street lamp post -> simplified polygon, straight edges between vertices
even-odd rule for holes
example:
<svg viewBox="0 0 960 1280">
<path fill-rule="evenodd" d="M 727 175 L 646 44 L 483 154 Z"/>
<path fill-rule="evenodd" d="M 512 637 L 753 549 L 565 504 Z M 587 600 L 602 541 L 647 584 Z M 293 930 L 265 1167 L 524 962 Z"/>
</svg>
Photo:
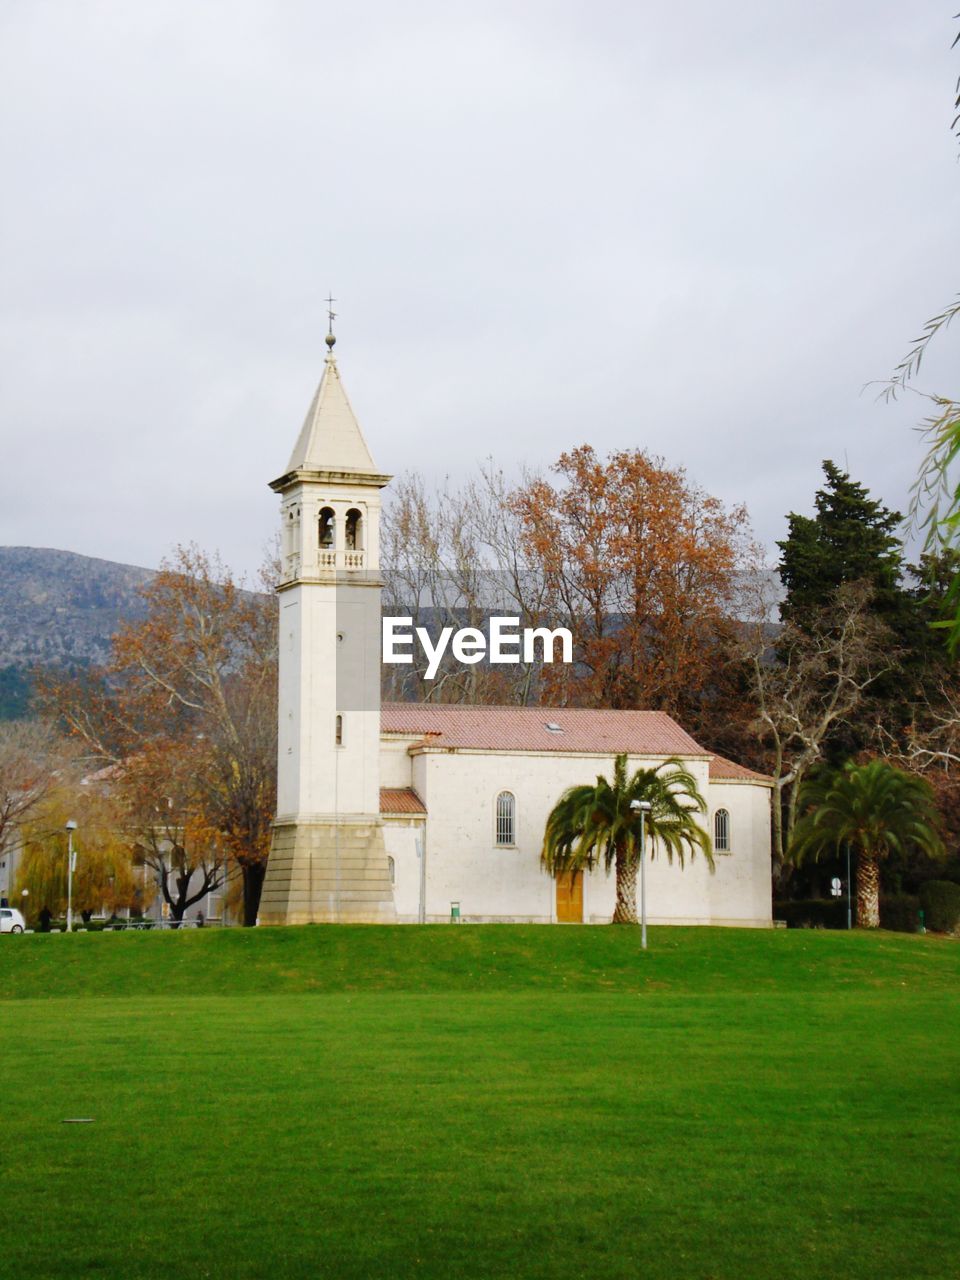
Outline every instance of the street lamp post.
<svg viewBox="0 0 960 1280">
<path fill-rule="evenodd" d="M 640 854 L 641 917 L 641 949 L 647 949 L 647 927 L 646 904 L 645 871 L 645 823 L 646 815 L 652 810 L 652 804 L 648 801 L 632 800 L 629 806 L 633 812 L 639 811 L 641 827 Z"/>
<path fill-rule="evenodd" d="M 847 894 L 847 927 L 848 931 L 852 929 L 852 890 L 851 871 L 850 844 L 847 840 L 846 845 Z"/>
<path fill-rule="evenodd" d="M 73 833 L 77 828 L 77 823 L 73 820 L 68 820 L 65 825 L 68 836 L 68 893 L 67 916 L 67 933 L 72 932 L 72 882 L 74 866 Z"/>
</svg>

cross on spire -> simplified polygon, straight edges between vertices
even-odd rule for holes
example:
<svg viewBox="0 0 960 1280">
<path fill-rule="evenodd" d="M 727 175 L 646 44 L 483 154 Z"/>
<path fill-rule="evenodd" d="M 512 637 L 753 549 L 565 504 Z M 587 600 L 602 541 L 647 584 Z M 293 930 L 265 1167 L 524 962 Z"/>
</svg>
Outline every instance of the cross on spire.
<svg viewBox="0 0 960 1280">
<path fill-rule="evenodd" d="M 332 295 L 332 290 L 326 300 L 328 307 L 328 332 L 325 341 L 331 354 L 336 341 L 333 329 L 333 323 L 336 318 L 336 314 L 332 308 L 333 304 L 336 300 Z"/>
</svg>

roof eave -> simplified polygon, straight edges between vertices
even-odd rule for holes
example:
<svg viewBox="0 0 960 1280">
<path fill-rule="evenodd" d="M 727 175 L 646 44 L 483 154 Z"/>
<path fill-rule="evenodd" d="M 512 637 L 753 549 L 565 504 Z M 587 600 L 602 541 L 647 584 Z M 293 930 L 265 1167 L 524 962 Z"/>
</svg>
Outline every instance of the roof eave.
<svg viewBox="0 0 960 1280">
<path fill-rule="evenodd" d="M 341 470 L 314 470 L 298 468 L 288 472 L 270 483 L 270 488 L 279 494 L 299 483 L 306 483 L 349 486 L 366 486 L 382 489 L 393 479 L 391 475 L 363 471 Z"/>
<path fill-rule="evenodd" d="M 464 754 L 531 755 L 550 757 L 560 754 L 580 757 L 609 759 L 620 754 L 639 759 L 664 760 L 672 758 L 702 762 L 709 762 L 711 755 L 707 753 L 626 749 L 611 747 L 597 749 L 554 747 L 504 747 L 470 746 L 459 744 L 427 743 L 416 740 L 408 749 L 409 755 L 430 753 L 441 754 L 460 753 Z"/>
</svg>

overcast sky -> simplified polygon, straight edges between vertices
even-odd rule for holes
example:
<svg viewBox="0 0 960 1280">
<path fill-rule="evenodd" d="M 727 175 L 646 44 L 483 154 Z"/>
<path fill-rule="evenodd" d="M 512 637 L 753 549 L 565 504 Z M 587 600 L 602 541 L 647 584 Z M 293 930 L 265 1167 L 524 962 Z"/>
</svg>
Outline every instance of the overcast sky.
<svg viewBox="0 0 960 1280">
<path fill-rule="evenodd" d="M 912 428 L 924 406 L 914 397 L 891 409 L 863 384 L 886 377 L 924 320 L 956 295 L 960 168 L 950 122 L 957 69 L 951 5 L 924 0 L 609 2 L 382 3 L 281 0 L 0 0 L 0 255 L 1 544 L 57 547 L 153 568 L 176 543 L 194 540 L 245 572 L 256 567 L 278 517 L 268 482 L 282 472 L 322 368 L 326 293 L 336 294 L 339 367 L 379 467 L 461 479 L 487 454 L 508 470 L 549 464 L 564 447 L 649 447 L 730 503 L 745 501 L 773 560 L 787 510 L 809 510 L 825 456 L 839 460 L 891 506 L 902 506 L 921 452 Z M 957 395 L 955 333 L 934 349 L 919 385 Z"/>
</svg>

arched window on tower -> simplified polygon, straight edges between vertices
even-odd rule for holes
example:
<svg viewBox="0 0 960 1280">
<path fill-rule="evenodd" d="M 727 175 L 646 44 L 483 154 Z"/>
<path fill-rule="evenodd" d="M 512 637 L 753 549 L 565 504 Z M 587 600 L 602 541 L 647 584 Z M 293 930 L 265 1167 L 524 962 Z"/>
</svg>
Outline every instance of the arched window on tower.
<svg viewBox="0 0 960 1280">
<path fill-rule="evenodd" d="M 514 846 L 516 842 L 516 803 L 514 795 L 508 791 L 503 791 L 497 796 L 496 805 L 495 842 L 497 846 L 505 847 Z"/>
<path fill-rule="evenodd" d="M 716 811 L 714 821 L 714 852 L 719 853 L 729 853 L 731 848 L 730 837 L 730 816 L 728 810 L 720 808 Z"/>
<path fill-rule="evenodd" d="M 283 557 L 285 572 L 285 576 L 289 579 L 296 577 L 299 570 L 299 532 L 300 510 L 298 505 L 294 504 L 286 508 L 286 518 L 283 523 L 282 529 L 283 537 Z"/>
<path fill-rule="evenodd" d="M 387 860 L 389 877 L 391 885 L 396 885 L 396 871 L 395 860 L 393 856 L 388 855 Z"/>
<path fill-rule="evenodd" d="M 345 529 L 345 548 L 349 551 L 363 551 L 362 537 L 363 533 L 363 518 L 362 513 L 359 509 L 353 508 L 346 512 Z"/>
<path fill-rule="evenodd" d="M 320 510 L 318 525 L 318 546 L 322 549 L 332 550 L 335 545 L 335 514 L 332 508 L 324 507 Z"/>
<path fill-rule="evenodd" d="M 337 714 L 335 718 L 335 745 L 339 747 L 343 745 L 343 718 L 342 714 Z"/>
</svg>

